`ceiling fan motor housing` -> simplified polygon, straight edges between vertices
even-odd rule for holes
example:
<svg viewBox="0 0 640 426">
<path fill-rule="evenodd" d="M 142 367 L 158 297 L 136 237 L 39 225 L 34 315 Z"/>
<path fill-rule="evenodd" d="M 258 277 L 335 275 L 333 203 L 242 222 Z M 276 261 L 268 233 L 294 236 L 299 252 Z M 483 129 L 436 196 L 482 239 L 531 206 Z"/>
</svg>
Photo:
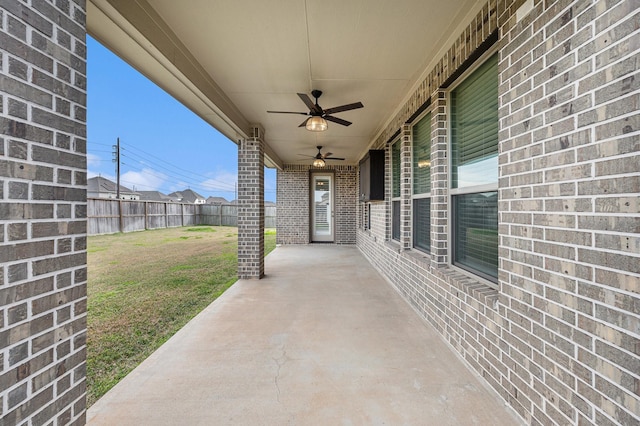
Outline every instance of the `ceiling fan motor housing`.
<svg viewBox="0 0 640 426">
<path fill-rule="evenodd" d="M 360 108 L 363 108 L 363 104 L 359 102 L 329 108 L 325 110 L 318 104 L 318 98 L 324 93 L 320 90 L 314 89 L 311 93 L 315 100 L 315 104 L 307 94 L 303 93 L 297 93 L 298 96 L 309 109 L 309 112 L 287 111 L 266 111 L 269 113 L 294 114 L 307 116 L 304 122 L 297 127 L 305 127 L 311 131 L 324 131 L 328 128 L 326 121 L 330 121 L 345 126 L 350 126 L 352 122 L 333 116 L 333 114 Z M 312 119 L 314 124 L 307 126 Z"/>
</svg>

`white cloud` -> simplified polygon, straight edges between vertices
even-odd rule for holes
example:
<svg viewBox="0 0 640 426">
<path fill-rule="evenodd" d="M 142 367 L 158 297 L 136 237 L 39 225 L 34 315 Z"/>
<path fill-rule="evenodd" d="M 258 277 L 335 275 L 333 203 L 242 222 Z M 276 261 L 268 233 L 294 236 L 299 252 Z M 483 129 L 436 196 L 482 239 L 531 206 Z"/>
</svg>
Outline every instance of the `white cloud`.
<svg viewBox="0 0 640 426">
<path fill-rule="evenodd" d="M 121 184 L 132 189 L 140 191 L 144 191 L 159 190 L 166 181 L 166 176 L 163 174 L 149 168 L 145 168 L 141 171 L 127 171 L 121 175 Z"/>
<path fill-rule="evenodd" d="M 190 187 L 191 186 L 187 183 L 183 181 L 171 181 L 168 187 L 169 188 L 168 193 L 170 193 L 183 190 Z"/>
<path fill-rule="evenodd" d="M 233 191 L 235 187 L 237 180 L 237 174 L 222 170 L 218 172 L 210 178 L 200 183 L 201 187 L 207 190 L 214 191 Z"/>
<path fill-rule="evenodd" d="M 104 167 L 100 167 L 107 163 L 107 162 L 97 155 L 91 153 L 87 153 L 87 178 L 94 178 L 92 177 L 100 176 L 110 180 L 115 181 L 115 176 L 110 173 L 104 173 Z M 113 168 L 110 169 L 113 170 Z"/>
<path fill-rule="evenodd" d="M 99 167 L 99 166 L 102 161 L 102 159 L 97 155 L 91 153 L 87 153 L 87 166 L 88 168 L 95 167 Z"/>
</svg>

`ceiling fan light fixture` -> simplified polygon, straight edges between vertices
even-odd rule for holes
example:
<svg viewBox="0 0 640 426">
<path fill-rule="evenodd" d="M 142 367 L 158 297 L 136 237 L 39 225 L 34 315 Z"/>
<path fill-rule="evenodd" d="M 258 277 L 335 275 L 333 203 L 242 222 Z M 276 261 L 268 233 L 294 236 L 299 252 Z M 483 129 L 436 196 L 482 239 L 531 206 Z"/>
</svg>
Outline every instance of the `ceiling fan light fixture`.
<svg viewBox="0 0 640 426">
<path fill-rule="evenodd" d="M 326 163 L 325 162 L 322 158 L 316 158 L 313 162 L 313 166 L 319 168 L 325 167 Z"/>
<path fill-rule="evenodd" d="M 306 125 L 306 129 L 310 131 L 319 132 L 326 131 L 328 127 L 327 121 L 322 117 L 320 116 L 312 116 L 307 120 Z"/>
</svg>

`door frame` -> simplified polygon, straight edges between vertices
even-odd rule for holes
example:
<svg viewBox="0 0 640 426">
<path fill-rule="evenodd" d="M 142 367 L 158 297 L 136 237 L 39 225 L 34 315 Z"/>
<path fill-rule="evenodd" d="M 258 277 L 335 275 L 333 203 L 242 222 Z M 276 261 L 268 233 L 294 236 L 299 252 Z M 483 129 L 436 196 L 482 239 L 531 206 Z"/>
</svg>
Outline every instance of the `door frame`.
<svg viewBox="0 0 640 426">
<path fill-rule="evenodd" d="M 320 171 L 322 170 L 310 170 L 309 187 L 309 228 L 310 242 L 315 243 L 331 243 L 335 242 L 335 231 L 336 233 L 335 224 L 336 224 L 335 217 L 335 190 L 336 186 L 335 181 L 335 172 L 332 170 Z M 330 213 L 331 234 L 325 237 L 317 238 L 314 231 L 315 224 L 314 221 L 315 212 L 314 203 L 315 202 L 314 197 L 315 177 L 324 176 L 330 177 L 331 186 L 330 191 L 331 200 L 330 201 Z"/>
</svg>

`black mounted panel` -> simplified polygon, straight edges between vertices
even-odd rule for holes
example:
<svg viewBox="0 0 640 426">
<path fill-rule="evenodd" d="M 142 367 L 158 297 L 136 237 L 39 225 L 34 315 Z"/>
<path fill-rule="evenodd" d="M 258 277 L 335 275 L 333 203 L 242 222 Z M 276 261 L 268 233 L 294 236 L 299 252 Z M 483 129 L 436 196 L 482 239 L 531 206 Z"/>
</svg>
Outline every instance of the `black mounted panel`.
<svg viewBox="0 0 640 426">
<path fill-rule="evenodd" d="M 385 183 L 385 150 L 370 150 L 368 154 L 363 158 L 359 164 L 360 175 L 359 198 L 360 202 L 377 201 L 383 201 L 385 194 L 384 181 Z"/>
</svg>

